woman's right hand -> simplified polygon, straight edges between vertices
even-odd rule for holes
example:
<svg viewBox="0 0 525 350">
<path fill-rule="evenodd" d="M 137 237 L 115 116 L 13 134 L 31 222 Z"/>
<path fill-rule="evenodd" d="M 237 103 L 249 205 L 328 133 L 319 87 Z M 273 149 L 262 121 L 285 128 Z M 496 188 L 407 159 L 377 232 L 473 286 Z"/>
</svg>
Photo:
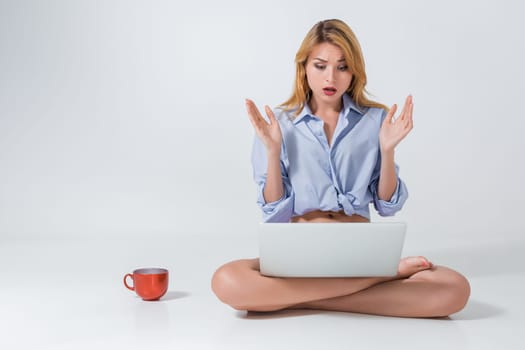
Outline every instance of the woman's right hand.
<svg viewBox="0 0 525 350">
<path fill-rule="evenodd" d="M 282 136 L 279 124 L 269 106 L 265 106 L 265 111 L 269 119 L 269 123 L 265 120 L 252 100 L 246 99 L 246 106 L 249 118 L 254 128 L 256 133 L 263 143 L 269 153 L 279 153 L 281 149 Z"/>
</svg>

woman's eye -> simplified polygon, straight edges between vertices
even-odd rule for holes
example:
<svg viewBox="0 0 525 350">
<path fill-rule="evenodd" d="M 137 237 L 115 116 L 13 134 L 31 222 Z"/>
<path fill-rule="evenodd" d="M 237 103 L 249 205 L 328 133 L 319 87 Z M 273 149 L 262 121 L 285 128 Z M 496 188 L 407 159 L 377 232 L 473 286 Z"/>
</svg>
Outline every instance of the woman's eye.
<svg viewBox="0 0 525 350">
<path fill-rule="evenodd" d="M 338 69 L 340 71 L 344 71 L 348 70 L 348 66 L 344 65 L 343 66 L 339 66 Z"/>
<path fill-rule="evenodd" d="M 314 65 L 316 68 L 321 70 L 325 68 L 325 66 L 323 65 L 318 64 L 314 64 Z"/>
</svg>

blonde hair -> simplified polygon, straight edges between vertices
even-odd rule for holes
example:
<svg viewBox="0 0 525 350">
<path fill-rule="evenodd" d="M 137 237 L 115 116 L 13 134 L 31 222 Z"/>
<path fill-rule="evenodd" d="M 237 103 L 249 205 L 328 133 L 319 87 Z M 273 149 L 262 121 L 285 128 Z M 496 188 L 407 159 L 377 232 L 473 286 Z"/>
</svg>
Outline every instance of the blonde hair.
<svg viewBox="0 0 525 350">
<path fill-rule="evenodd" d="M 342 21 L 337 19 L 331 19 L 318 22 L 312 27 L 304 39 L 295 57 L 296 75 L 293 92 L 290 98 L 279 106 L 288 111 L 297 108 L 295 112 L 295 117 L 299 114 L 311 97 L 311 90 L 308 85 L 305 66 L 308 58 L 314 46 L 326 42 L 336 45 L 342 50 L 343 55 L 352 75 L 352 80 L 347 92 L 358 107 L 376 107 L 388 110 L 386 106 L 368 99 L 365 87 L 367 81 L 364 60 L 359 43 L 355 35 L 348 25 Z"/>
</svg>

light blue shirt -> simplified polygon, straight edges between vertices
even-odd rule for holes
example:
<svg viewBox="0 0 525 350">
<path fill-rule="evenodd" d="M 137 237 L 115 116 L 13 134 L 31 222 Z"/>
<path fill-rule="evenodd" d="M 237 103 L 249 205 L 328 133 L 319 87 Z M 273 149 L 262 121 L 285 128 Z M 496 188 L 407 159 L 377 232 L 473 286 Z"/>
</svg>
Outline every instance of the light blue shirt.
<svg viewBox="0 0 525 350">
<path fill-rule="evenodd" d="M 252 153 L 252 159 L 254 179 L 258 187 L 258 197 L 257 202 L 262 209 L 264 222 L 289 222 L 292 217 L 302 215 L 313 210 L 332 211 L 344 211 L 346 215 L 357 214 L 370 219 L 369 203 L 373 203 L 380 216 L 391 216 L 401 209 L 408 196 L 407 187 L 398 176 L 396 190 L 389 201 L 379 199 L 377 191 L 380 169 L 379 131 L 386 114 L 383 109 L 377 108 L 357 107 L 346 93 L 343 97 L 343 105 L 330 146 L 323 128 L 324 122 L 312 113 L 307 104 L 295 119 L 292 111 L 287 112 L 279 108 L 274 111 L 280 126 L 283 138 L 280 160 L 284 191 L 283 197 L 274 202 L 266 202 L 263 195 L 267 172 L 267 159 L 266 150 L 259 138 L 255 137 Z M 400 172 L 396 164 L 396 176 Z"/>
</svg>

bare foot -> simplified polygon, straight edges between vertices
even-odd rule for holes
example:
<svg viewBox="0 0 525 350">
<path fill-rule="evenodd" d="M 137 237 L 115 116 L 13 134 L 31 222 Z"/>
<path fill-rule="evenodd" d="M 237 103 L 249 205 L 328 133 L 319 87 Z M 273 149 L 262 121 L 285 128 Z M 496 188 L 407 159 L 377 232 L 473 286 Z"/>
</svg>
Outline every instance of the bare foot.
<svg viewBox="0 0 525 350">
<path fill-rule="evenodd" d="M 417 256 L 415 257 L 408 257 L 401 259 L 398 268 L 398 276 L 404 278 L 408 277 L 412 275 L 417 272 L 432 268 L 433 264 L 426 258 L 422 256 Z"/>
</svg>

